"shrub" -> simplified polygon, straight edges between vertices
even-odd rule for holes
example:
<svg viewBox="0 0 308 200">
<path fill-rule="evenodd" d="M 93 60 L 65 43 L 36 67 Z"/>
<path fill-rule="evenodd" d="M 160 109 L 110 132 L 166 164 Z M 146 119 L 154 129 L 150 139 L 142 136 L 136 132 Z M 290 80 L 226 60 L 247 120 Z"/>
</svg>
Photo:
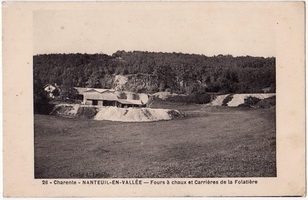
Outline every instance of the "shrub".
<svg viewBox="0 0 308 200">
<path fill-rule="evenodd" d="M 223 99 L 222 106 L 228 106 L 228 104 L 233 98 L 233 94 L 228 95 L 224 100 Z"/>
<path fill-rule="evenodd" d="M 260 100 L 256 105 L 257 107 L 262 108 L 269 108 L 276 105 L 276 97 L 274 96 L 272 97 L 271 97 L 264 99 Z"/>
<path fill-rule="evenodd" d="M 55 106 L 51 113 L 49 114 L 54 115 L 60 116 L 64 116 L 68 115 L 66 113 L 73 109 L 73 106 L 59 105 L 61 106 Z"/>
<path fill-rule="evenodd" d="M 239 105 L 239 107 L 251 107 L 256 105 L 260 100 L 259 98 L 253 97 L 248 97 L 244 99 L 244 103 Z"/>
<path fill-rule="evenodd" d="M 211 100 L 212 99 L 210 94 L 199 92 L 194 93 L 192 94 L 193 100 L 195 103 L 200 104 L 205 104 L 210 102 Z"/>
<path fill-rule="evenodd" d="M 90 119 L 94 118 L 94 116 L 98 113 L 98 109 L 94 107 L 80 107 L 77 112 L 77 116 L 80 118 L 85 118 Z"/>
<path fill-rule="evenodd" d="M 60 93 L 59 98 L 64 101 L 71 102 L 77 98 L 78 92 L 75 88 L 68 86 L 61 86 L 60 91 L 61 89 Z"/>
<path fill-rule="evenodd" d="M 167 111 L 168 115 L 173 119 L 182 118 L 186 117 L 184 116 L 186 115 L 178 111 L 174 110 L 171 110 Z"/>
<path fill-rule="evenodd" d="M 45 91 L 44 91 L 42 82 L 38 79 L 39 80 L 34 79 L 33 86 L 33 99 L 34 113 L 39 114 L 48 114 L 52 111 L 53 107 L 53 105 L 49 104 L 49 100 L 46 95 Z"/>
<path fill-rule="evenodd" d="M 50 104 L 46 101 L 42 101 L 40 102 L 35 102 L 34 105 L 34 113 L 37 114 L 43 114 L 47 115 L 51 113 L 54 108 L 54 105 L 52 104 Z"/>
<path fill-rule="evenodd" d="M 189 95 L 181 95 L 171 96 L 166 99 L 168 101 L 172 102 L 185 103 L 189 103 L 204 104 L 209 103 L 211 100 L 211 95 L 206 93 L 198 92 L 196 92 Z"/>
</svg>

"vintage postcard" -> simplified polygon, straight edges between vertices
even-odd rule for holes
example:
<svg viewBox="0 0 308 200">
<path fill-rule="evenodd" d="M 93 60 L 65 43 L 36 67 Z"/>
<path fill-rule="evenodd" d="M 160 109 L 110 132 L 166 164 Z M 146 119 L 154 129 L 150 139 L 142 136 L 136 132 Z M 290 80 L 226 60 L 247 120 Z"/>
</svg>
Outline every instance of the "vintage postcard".
<svg viewBox="0 0 308 200">
<path fill-rule="evenodd" d="M 305 2 L 3 2 L 3 100 L 4 132 L 3 137 L 4 197 L 141 197 L 278 196 L 306 196 L 305 149 Z"/>
</svg>

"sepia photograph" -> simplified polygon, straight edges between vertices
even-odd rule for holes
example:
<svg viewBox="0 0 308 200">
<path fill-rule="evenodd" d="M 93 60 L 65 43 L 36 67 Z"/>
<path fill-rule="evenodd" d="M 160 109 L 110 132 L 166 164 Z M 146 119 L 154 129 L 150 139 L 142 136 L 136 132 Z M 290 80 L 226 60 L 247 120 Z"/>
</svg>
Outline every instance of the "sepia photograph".
<svg viewBox="0 0 308 200">
<path fill-rule="evenodd" d="M 4 197 L 163 197 L 306 196 L 305 130 L 305 2 L 6 2 L 2 5 L 3 15 L 3 110 L 4 116 L 3 139 Z"/>
<path fill-rule="evenodd" d="M 216 177 L 276 177 L 276 94 L 275 53 L 273 40 L 274 35 L 268 35 L 272 29 L 256 29 L 252 19 L 226 19 L 233 16 L 231 12 L 219 23 L 220 12 L 213 10 L 204 21 L 193 21 L 196 16 L 181 14 L 169 17 L 170 10 L 165 9 L 157 19 L 155 14 L 145 10 L 137 10 L 123 15 L 118 12 L 116 18 L 109 17 L 111 13 L 87 11 L 35 11 L 33 17 L 34 29 L 33 84 L 34 120 L 34 146 L 35 178 L 193 178 Z M 217 24 L 223 25 L 228 33 L 215 31 Z M 226 34 L 238 34 L 243 37 L 221 38 Z M 184 35 L 176 36 L 185 29 L 192 29 Z M 238 27 L 239 23 L 244 25 L 231 33 L 232 27 Z M 253 9 L 257 16 L 261 10 Z M 143 33 L 136 38 L 138 31 Z M 138 18 L 138 14 L 147 18 Z M 152 43 L 152 37 L 157 44 Z"/>
</svg>

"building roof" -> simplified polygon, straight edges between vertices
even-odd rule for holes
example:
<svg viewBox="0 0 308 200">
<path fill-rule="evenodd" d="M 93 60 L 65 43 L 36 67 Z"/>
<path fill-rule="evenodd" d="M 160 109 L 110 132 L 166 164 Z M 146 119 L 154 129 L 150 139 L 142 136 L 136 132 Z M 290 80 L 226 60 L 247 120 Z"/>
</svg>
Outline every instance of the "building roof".
<svg viewBox="0 0 308 200">
<path fill-rule="evenodd" d="M 148 101 L 148 95 L 143 93 L 138 94 L 138 93 L 131 92 L 125 91 L 116 91 L 113 89 L 90 88 L 73 87 L 80 93 L 78 94 L 83 94 L 84 98 L 84 99 L 95 100 L 117 101 L 120 103 L 125 104 L 142 105 L 147 103 Z"/>
<path fill-rule="evenodd" d="M 101 98 L 104 100 L 117 101 L 118 99 L 118 97 L 113 93 L 109 93 L 105 92 L 107 93 L 101 93 Z"/>
<path fill-rule="evenodd" d="M 117 96 L 114 93 L 108 92 L 101 93 L 96 91 L 91 91 L 83 93 L 85 99 L 103 100 L 116 101 L 118 100 Z"/>
<path fill-rule="evenodd" d="M 43 88 L 45 91 L 49 92 L 53 92 L 56 88 L 56 87 L 50 84 L 46 84 Z"/>
<path fill-rule="evenodd" d="M 116 100 L 120 103 L 125 104 L 142 105 L 144 104 L 139 100 L 129 100 L 120 99 Z"/>
<path fill-rule="evenodd" d="M 77 93 L 82 94 L 86 92 L 91 92 L 95 91 L 100 93 L 108 91 L 113 92 L 114 92 L 114 89 L 110 89 L 94 88 L 87 88 L 77 87 L 73 87 L 79 92 Z"/>
</svg>

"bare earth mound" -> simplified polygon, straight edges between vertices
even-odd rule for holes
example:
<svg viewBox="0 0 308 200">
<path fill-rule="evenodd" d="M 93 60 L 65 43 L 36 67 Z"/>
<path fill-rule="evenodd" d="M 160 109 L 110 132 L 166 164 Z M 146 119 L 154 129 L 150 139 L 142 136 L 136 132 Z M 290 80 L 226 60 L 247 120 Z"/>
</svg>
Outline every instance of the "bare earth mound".
<svg viewBox="0 0 308 200">
<path fill-rule="evenodd" d="M 58 104 L 54 109 L 51 114 L 64 117 L 77 118 L 85 118 L 97 120 L 108 120 L 112 121 L 133 122 L 144 122 L 165 120 L 169 120 L 177 118 L 182 118 L 186 115 L 177 110 L 167 109 L 140 108 L 129 108 L 107 107 L 99 107 L 89 106 L 74 104 Z"/>
<path fill-rule="evenodd" d="M 260 100 L 270 98 L 275 96 L 277 94 L 273 93 L 262 93 L 258 94 L 233 94 L 219 95 L 210 103 L 206 105 L 211 106 L 223 106 L 236 107 L 241 105 L 245 103 L 245 99 L 252 97 L 260 99 Z M 228 100 L 226 99 L 229 98 Z"/>
<path fill-rule="evenodd" d="M 176 110 L 162 109 L 140 108 L 128 108 L 106 107 L 101 107 L 100 109 L 99 107 L 99 111 L 97 114 L 94 118 L 94 120 L 109 120 L 113 121 L 134 122 L 139 122 L 152 121 L 169 120 L 173 119 L 175 116 L 179 117 L 183 117 L 184 115 L 178 111 Z"/>
</svg>

